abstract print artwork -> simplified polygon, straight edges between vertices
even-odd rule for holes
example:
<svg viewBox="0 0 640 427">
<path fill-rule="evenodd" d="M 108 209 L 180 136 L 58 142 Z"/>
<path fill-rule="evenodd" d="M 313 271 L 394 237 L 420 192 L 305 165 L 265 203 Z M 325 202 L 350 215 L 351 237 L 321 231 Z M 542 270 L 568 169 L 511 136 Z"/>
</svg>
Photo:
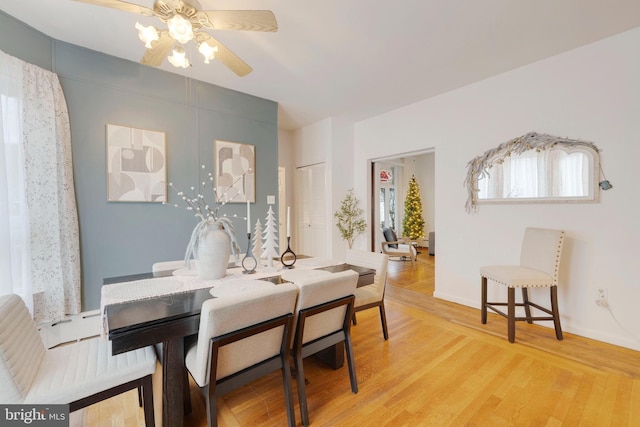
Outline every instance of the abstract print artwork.
<svg viewBox="0 0 640 427">
<path fill-rule="evenodd" d="M 248 202 L 255 202 L 256 198 L 255 191 L 255 146 L 241 143 L 222 141 L 215 141 L 216 188 L 217 196 L 223 200 L 231 203 Z"/>
<path fill-rule="evenodd" d="M 108 201 L 127 202 L 166 202 L 166 170 L 165 133 L 161 132 L 107 124 L 107 161 Z"/>
</svg>

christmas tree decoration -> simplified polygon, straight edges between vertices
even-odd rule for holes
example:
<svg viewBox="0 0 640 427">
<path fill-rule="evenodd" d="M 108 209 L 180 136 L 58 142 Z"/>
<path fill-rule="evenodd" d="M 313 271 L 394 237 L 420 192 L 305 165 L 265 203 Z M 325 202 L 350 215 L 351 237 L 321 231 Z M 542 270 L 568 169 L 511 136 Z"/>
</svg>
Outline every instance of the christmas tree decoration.
<svg viewBox="0 0 640 427">
<path fill-rule="evenodd" d="M 263 236 L 263 243 L 262 247 L 263 251 L 261 258 L 267 259 L 267 265 L 270 269 L 273 268 L 273 258 L 279 258 L 278 248 L 277 227 L 276 217 L 270 205 L 265 222 L 265 230 Z"/>
<path fill-rule="evenodd" d="M 408 189 L 404 205 L 403 231 L 402 235 L 409 238 L 411 240 L 416 240 L 425 236 L 424 228 L 425 222 L 422 216 L 422 205 L 419 191 L 419 187 L 413 174 L 409 182 Z"/>
<path fill-rule="evenodd" d="M 263 246 L 262 237 L 263 230 L 262 225 L 259 218 L 257 219 L 254 229 L 253 248 L 252 246 L 254 256 L 258 259 L 260 259 L 262 255 L 262 244 Z"/>
<path fill-rule="evenodd" d="M 350 250 L 351 249 L 356 238 L 361 234 L 365 232 L 367 224 L 364 218 L 362 217 L 364 210 L 359 207 L 359 200 L 353 195 L 353 189 L 350 189 L 341 203 L 340 209 L 333 214 L 337 221 L 336 225 L 340 232 L 342 238 L 347 241 Z"/>
</svg>

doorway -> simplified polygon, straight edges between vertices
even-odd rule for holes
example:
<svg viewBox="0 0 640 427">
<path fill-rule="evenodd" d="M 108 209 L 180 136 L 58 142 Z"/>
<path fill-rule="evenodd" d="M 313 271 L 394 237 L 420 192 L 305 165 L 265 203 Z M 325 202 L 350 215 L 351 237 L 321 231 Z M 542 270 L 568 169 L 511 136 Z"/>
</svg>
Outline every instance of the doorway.
<svg viewBox="0 0 640 427">
<path fill-rule="evenodd" d="M 435 231 L 436 216 L 435 201 L 435 153 L 432 149 L 419 152 L 409 153 L 392 157 L 372 160 L 371 167 L 371 225 L 371 238 L 372 246 L 371 250 L 379 252 L 383 239 L 382 230 L 385 226 L 394 229 L 398 236 L 403 236 L 404 205 L 411 176 L 415 177 L 419 190 L 422 207 L 422 214 L 425 224 L 423 229 L 425 237 L 418 240 L 418 247 L 428 247 L 428 240 L 429 232 Z"/>
</svg>

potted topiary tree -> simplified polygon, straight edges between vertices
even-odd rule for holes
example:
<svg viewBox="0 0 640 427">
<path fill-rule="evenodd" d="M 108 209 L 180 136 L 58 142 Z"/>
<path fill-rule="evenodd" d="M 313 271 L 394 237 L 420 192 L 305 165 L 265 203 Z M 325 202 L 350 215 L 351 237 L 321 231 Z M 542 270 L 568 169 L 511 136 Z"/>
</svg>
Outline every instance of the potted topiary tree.
<svg viewBox="0 0 640 427">
<path fill-rule="evenodd" d="M 353 189 L 350 189 L 341 203 L 340 209 L 333 214 L 337 221 L 336 225 L 340 232 L 343 239 L 347 241 L 350 250 L 356 238 L 366 230 L 367 223 L 363 217 L 364 210 L 359 207 L 359 200 L 353 195 Z"/>
</svg>

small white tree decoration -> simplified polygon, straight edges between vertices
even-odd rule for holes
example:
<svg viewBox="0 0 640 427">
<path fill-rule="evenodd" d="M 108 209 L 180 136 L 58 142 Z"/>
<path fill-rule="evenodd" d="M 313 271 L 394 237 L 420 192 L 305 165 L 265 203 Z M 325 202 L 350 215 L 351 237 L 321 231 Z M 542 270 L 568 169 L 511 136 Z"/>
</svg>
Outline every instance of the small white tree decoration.
<svg viewBox="0 0 640 427">
<path fill-rule="evenodd" d="M 277 232 L 277 224 L 274 213 L 270 205 L 265 222 L 264 241 L 262 248 L 265 251 L 261 254 L 261 258 L 267 258 L 267 267 L 273 268 L 273 258 L 279 258 Z"/>
<path fill-rule="evenodd" d="M 262 234 L 263 232 L 262 225 L 259 218 L 255 225 L 253 237 L 253 248 L 252 246 L 253 253 L 256 259 L 260 259 L 263 253 L 262 248 L 263 243 L 262 240 Z"/>
<path fill-rule="evenodd" d="M 333 214 L 337 221 L 336 225 L 340 232 L 342 238 L 347 241 L 350 250 L 356 238 L 366 230 L 367 223 L 362 216 L 365 211 L 359 207 L 359 200 L 353 195 L 353 189 L 350 189 L 341 203 L 340 209 Z"/>
</svg>

